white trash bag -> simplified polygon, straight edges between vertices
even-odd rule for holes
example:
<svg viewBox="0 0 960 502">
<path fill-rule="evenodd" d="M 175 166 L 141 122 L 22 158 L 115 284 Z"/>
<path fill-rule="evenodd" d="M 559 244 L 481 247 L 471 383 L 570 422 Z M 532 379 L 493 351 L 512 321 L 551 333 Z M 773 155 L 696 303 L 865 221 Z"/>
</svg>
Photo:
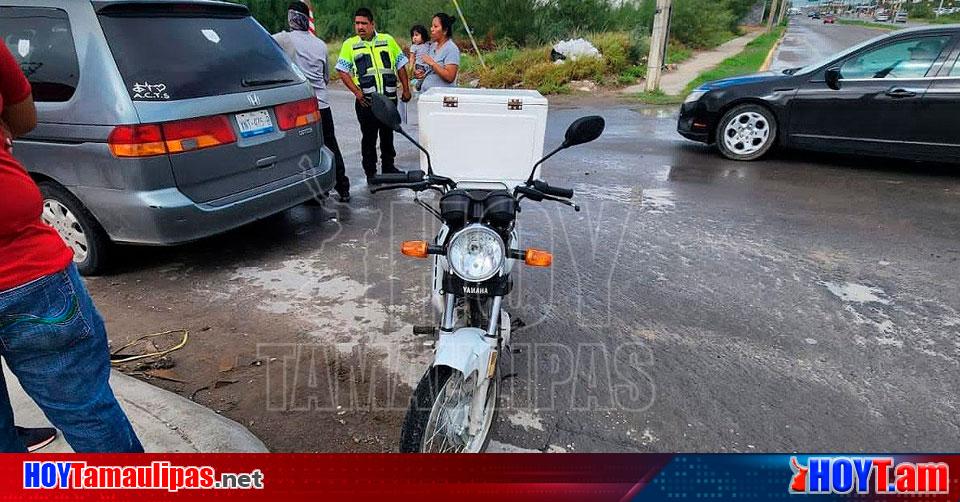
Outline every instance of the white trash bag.
<svg viewBox="0 0 960 502">
<path fill-rule="evenodd" d="M 553 47 L 552 58 L 558 62 L 566 60 L 573 61 L 583 58 L 600 58 L 601 54 L 595 46 L 583 38 L 560 41 Z"/>
</svg>

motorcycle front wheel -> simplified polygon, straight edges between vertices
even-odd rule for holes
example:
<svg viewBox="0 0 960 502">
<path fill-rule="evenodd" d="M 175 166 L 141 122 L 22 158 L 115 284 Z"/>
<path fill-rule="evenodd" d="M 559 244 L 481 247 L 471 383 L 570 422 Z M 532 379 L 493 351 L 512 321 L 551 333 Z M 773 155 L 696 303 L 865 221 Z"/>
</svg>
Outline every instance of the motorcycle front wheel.
<svg viewBox="0 0 960 502">
<path fill-rule="evenodd" d="M 498 378 L 494 377 L 488 386 L 480 432 L 470 435 L 467 425 L 471 405 L 476 386 L 458 371 L 448 367 L 433 367 L 425 373 L 415 391 L 402 428 L 400 451 L 406 453 L 479 453 L 485 451 L 490 439 L 490 433 L 498 408 L 499 391 Z"/>
</svg>

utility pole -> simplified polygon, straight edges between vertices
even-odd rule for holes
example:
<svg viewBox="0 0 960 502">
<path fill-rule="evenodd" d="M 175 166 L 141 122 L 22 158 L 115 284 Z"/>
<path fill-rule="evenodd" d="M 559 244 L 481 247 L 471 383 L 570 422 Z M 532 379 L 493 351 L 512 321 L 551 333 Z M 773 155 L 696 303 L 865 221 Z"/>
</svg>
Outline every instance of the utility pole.
<svg viewBox="0 0 960 502">
<path fill-rule="evenodd" d="M 770 32 L 772 29 L 778 0 L 771 0 L 770 5 L 770 10 L 767 17 L 767 32 Z"/>
<path fill-rule="evenodd" d="M 778 25 L 782 23 L 785 16 L 785 14 L 787 6 L 787 1 L 789 0 L 781 0 L 780 11 L 778 15 L 778 19 L 777 23 Z"/>
<path fill-rule="evenodd" d="M 654 20 L 653 31 L 650 44 L 650 50 L 647 63 L 647 73 L 645 85 L 646 92 L 654 92 L 659 90 L 663 64 L 663 60 L 667 44 L 669 33 L 669 22 L 672 6 L 672 0 L 657 0 L 657 10 Z"/>
</svg>

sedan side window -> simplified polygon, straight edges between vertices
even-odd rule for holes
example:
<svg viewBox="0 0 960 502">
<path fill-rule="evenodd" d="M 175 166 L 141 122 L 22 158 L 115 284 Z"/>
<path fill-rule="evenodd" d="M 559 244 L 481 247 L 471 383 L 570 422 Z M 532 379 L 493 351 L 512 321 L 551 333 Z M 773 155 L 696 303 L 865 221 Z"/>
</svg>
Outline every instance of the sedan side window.
<svg viewBox="0 0 960 502">
<path fill-rule="evenodd" d="M 953 68 L 949 74 L 949 76 L 954 77 L 960 77 L 960 59 L 958 59 L 954 64 Z"/>
<path fill-rule="evenodd" d="M 897 42 L 858 55 L 847 61 L 841 68 L 841 79 L 848 79 L 919 78 L 925 77 L 929 70 L 939 57 L 950 38 L 949 36 L 916 38 Z"/>
</svg>

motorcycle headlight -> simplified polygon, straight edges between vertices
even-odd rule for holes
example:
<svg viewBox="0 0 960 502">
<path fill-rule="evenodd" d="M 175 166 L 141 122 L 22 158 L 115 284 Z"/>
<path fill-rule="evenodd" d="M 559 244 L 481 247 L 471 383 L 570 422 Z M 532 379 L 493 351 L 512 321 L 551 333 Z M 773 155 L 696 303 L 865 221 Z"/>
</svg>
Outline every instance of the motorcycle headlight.
<svg viewBox="0 0 960 502">
<path fill-rule="evenodd" d="M 495 276 L 502 268 L 506 258 L 505 246 L 500 236 L 490 228 L 480 225 L 472 225 L 458 232 L 452 237 L 448 247 L 447 258 L 453 271 L 456 275 L 469 282 L 483 282 Z"/>
<path fill-rule="evenodd" d="M 695 90 L 688 95 L 684 101 L 685 104 L 696 102 L 706 94 L 706 91 L 699 90 Z"/>
</svg>

